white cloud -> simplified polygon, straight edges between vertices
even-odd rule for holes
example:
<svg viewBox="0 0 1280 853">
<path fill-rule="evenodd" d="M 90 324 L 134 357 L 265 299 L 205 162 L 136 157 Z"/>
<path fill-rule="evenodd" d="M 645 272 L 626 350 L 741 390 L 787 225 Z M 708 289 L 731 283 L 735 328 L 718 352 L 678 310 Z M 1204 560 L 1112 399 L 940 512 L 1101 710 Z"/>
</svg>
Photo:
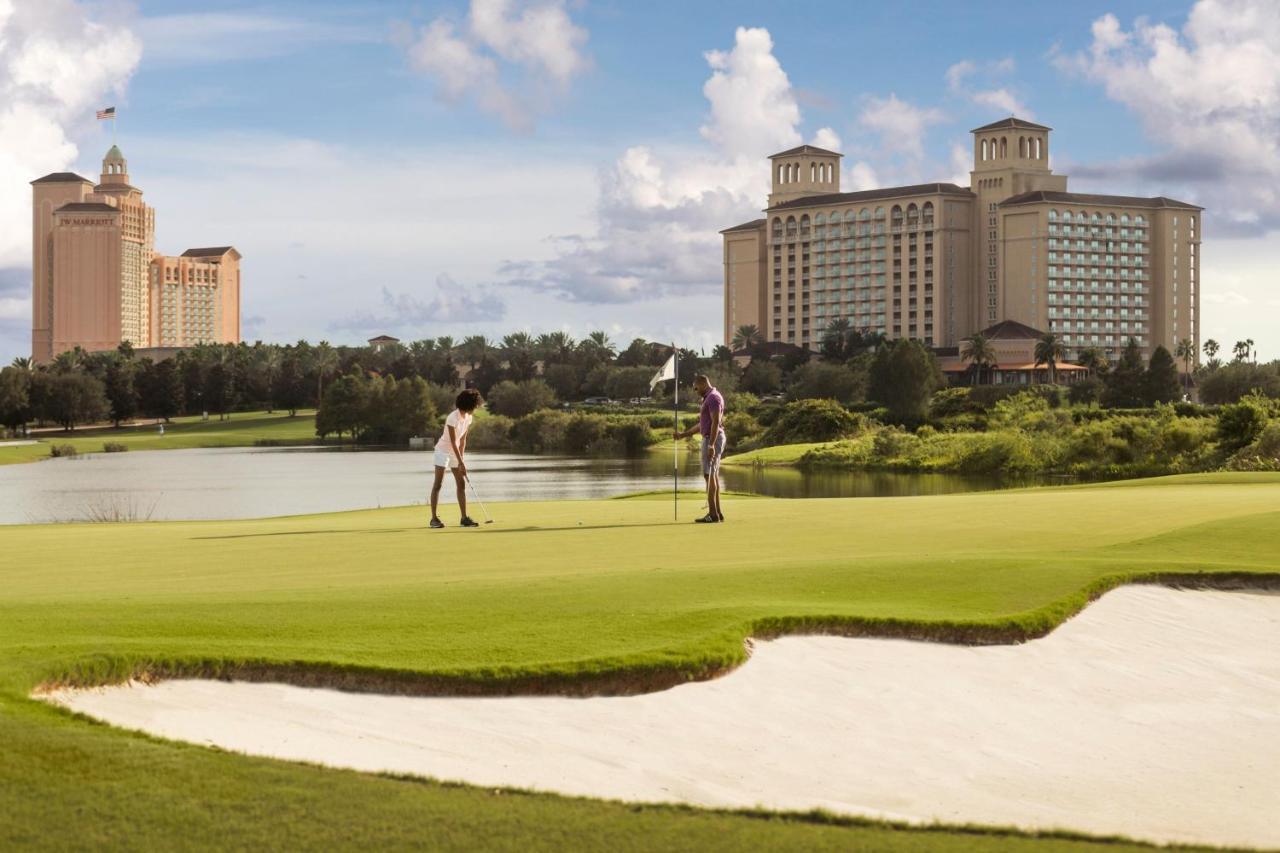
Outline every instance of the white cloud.
<svg viewBox="0 0 1280 853">
<path fill-rule="evenodd" d="M 797 128 L 800 121 L 800 111 L 789 80 L 773 52 L 772 38 L 765 28 L 739 28 L 735 32 L 735 47 L 731 51 L 711 50 L 703 55 L 713 72 L 702 89 L 710 105 L 710 120 L 701 129 L 702 136 L 725 157 L 760 157 L 799 144 L 801 138 Z"/>
<path fill-rule="evenodd" d="M 925 134 L 928 128 L 945 120 L 945 114 L 936 108 L 920 107 L 898 98 L 896 94 L 892 93 L 886 98 L 866 96 L 859 119 L 863 127 L 879 135 L 884 147 L 898 150 L 909 156 L 917 159 L 923 157 L 923 146 Z"/>
<path fill-rule="evenodd" d="M 427 300 L 411 292 L 392 293 L 386 286 L 381 289 L 382 311 L 357 313 L 330 324 L 330 330 L 363 332 L 415 330 L 442 324 L 458 325 L 500 321 L 506 316 L 506 307 L 502 298 L 488 288 L 465 288 L 450 276 L 443 273 L 437 276 L 434 296 Z"/>
<path fill-rule="evenodd" d="M 772 39 L 765 29 L 738 28 L 732 50 L 710 50 L 704 56 L 711 73 L 702 90 L 708 101 L 708 116 L 700 131 L 706 147 L 659 151 L 648 145 L 631 146 L 599 178 L 596 232 L 592 235 L 575 234 L 557 240 L 557 257 L 545 262 L 516 261 L 506 266 L 507 281 L 583 303 L 624 303 L 686 295 L 716 293 L 722 280 L 718 230 L 758 216 L 769 189 L 768 155 L 800 143 L 800 113 L 790 82 L 773 53 Z M 824 142 L 838 141 L 829 128 L 819 132 Z"/>
<path fill-rule="evenodd" d="M 508 126 L 518 130 L 529 130 L 542 103 L 568 86 L 572 79 L 590 68 L 590 61 L 582 51 L 589 33 L 573 23 L 561 0 L 548 0 L 523 6 L 517 13 L 511 0 L 472 0 L 467 26 L 458 27 L 446 17 L 438 17 L 403 41 L 410 67 L 431 77 L 436 82 L 440 96 L 453 103 L 472 97 L 479 108 L 500 117 Z M 524 82 L 516 87 L 504 79 L 503 62 Z"/>
<path fill-rule="evenodd" d="M 839 135 L 830 127 L 823 127 L 818 130 L 813 139 L 812 144 L 818 147 L 826 149 L 831 151 L 840 152 L 842 145 Z"/>
<path fill-rule="evenodd" d="M 1034 118 L 1034 113 L 1016 95 L 1008 86 L 997 84 L 997 80 L 1014 72 L 1016 66 L 1011 56 L 1000 60 L 986 63 L 980 66 L 972 60 L 963 60 L 950 66 L 944 75 L 950 92 L 965 98 L 982 107 L 991 109 L 1001 117 L 1013 115 L 1029 119 Z M 973 86 L 969 80 L 980 76 L 986 81 L 987 87 Z"/>
<path fill-rule="evenodd" d="M 126 26 L 99 22 L 90 15 L 92 7 L 63 0 L 0 0 L 0 267 L 30 264 L 30 180 L 50 172 L 66 170 L 79 154 L 75 141 L 93 129 L 93 112 L 121 94 L 140 57 L 140 43 Z"/>
<path fill-rule="evenodd" d="M 314 18 L 293 18 L 252 10 L 228 12 L 199 12 L 149 16 L 138 19 L 132 27 L 143 43 L 145 59 L 150 68 L 160 64 L 172 66 L 241 61 L 289 54 L 312 46 L 342 43 L 370 43 L 385 40 L 385 33 L 347 21 L 330 21 Z"/>
<path fill-rule="evenodd" d="M 32 303 L 30 295 L 25 297 L 0 297 L 0 320 L 25 320 L 29 322 L 31 317 Z"/>
<path fill-rule="evenodd" d="M 1205 226 L 1243 233 L 1260 233 L 1280 227 L 1280 86 L 1280 5 L 1271 0 L 1198 0 L 1180 33 L 1166 24 L 1139 19 L 1128 32 L 1114 15 L 1104 15 L 1092 24 L 1092 43 L 1086 51 L 1054 56 L 1058 68 L 1101 84 L 1109 97 L 1131 109 L 1161 153 L 1140 160 L 1106 164 L 1082 174 L 1090 178 L 1139 180 L 1163 194 L 1184 193 L 1209 208 Z"/>
</svg>

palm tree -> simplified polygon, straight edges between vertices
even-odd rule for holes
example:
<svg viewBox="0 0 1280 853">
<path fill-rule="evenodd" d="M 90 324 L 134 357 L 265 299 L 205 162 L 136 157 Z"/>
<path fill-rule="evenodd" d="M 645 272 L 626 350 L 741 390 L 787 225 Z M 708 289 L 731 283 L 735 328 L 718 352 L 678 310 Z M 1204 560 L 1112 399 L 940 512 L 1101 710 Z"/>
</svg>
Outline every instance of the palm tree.
<svg viewBox="0 0 1280 853">
<path fill-rule="evenodd" d="M 30 372 L 33 370 L 34 364 L 32 359 L 28 357 L 15 357 L 11 364 L 12 367 L 22 371 Z"/>
<path fill-rule="evenodd" d="M 1184 386 L 1189 387 L 1191 375 L 1191 362 L 1195 359 L 1196 353 L 1196 349 L 1192 340 L 1187 337 L 1177 342 L 1174 353 L 1175 357 L 1182 359 L 1184 366 Z"/>
<path fill-rule="evenodd" d="M 475 335 L 465 338 L 459 345 L 460 353 L 473 369 L 489 355 L 492 345 L 490 341 L 483 335 Z"/>
<path fill-rule="evenodd" d="M 606 332 L 602 331 L 592 331 L 588 337 L 596 351 L 602 358 L 602 360 L 607 361 L 613 359 L 616 354 L 616 348 Z"/>
<path fill-rule="evenodd" d="M 1110 363 L 1103 350 L 1097 347 L 1089 347 L 1080 351 L 1077 361 L 1081 366 L 1087 368 L 1090 376 L 1096 376 L 1105 372 L 1109 369 Z"/>
<path fill-rule="evenodd" d="M 1247 347 L 1246 357 L 1252 357 L 1252 361 L 1256 364 L 1257 358 L 1255 343 L 1252 338 L 1244 340 Z"/>
<path fill-rule="evenodd" d="M 1209 360 L 1214 360 L 1220 349 L 1220 345 L 1216 340 L 1211 338 L 1205 341 L 1203 345 L 1203 351 Z"/>
<path fill-rule="evenodd" d="M 1043 335 L 1036 343 L 1034 353 L 1036 366 L 1043 364 L 1047 366 L 1050 384 L 1056 384 L 1057 375 L 1056 370 L 1057 361 L 1065 359 L 1065 348 L 1060 338 L 1055 334 L 1050 332 Z"/>
<path fill-rule="evenodd" d="M 1233 348 L 1233 354 L 1234 360 L 1238 362 L 1246 360 L 1250 354 L 1251 342 L 1245 341 L 1237 341 Z"/>
<path fill-rule="evenodd" d="M 540 334 L 537 340 L 538 355 L 546 362 L 563 363 L 570 361 L 576 347 L 576 343 L 572 337 L 563 331 Z"/>
<path fill-rule="evenodd" d="M 317 405 L 322 400 L 324 379 L 338 366 L 339 360 L 338 354 L 326 340 L 322 340 L 312 349 L 312 364 L 317 376 Z"/>
<path fill-rule="evenodd" d="M 736 330 L 731 341 L 732 346 L 734 350 L 749 349 L 764 342 L 764 335 L 755 324 L 740 325 Z"/>
<path fill-rule="evenodd" d="M 975 384 L 981 381 L 983 370 L 996 366 L 996 354 L 993 346 L 988 338 L 980 333 L 976 333 L 964 339 L 960 354 L 962 361 L 969 362 L 975 369 Z"/>
</svg>

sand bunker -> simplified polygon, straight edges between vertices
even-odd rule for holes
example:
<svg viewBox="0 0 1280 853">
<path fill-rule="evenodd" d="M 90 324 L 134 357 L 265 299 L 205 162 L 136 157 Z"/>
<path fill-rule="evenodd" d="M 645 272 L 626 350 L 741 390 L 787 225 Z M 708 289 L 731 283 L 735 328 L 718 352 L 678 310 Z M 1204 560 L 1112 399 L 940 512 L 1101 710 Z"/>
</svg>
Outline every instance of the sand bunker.
<svg viewBox="0 0 1280 853">
<path fill-rule="evenodd" d="M 372 771 L 397 771 L 488 786 L 512 786 L 633 801 L 675 801 L 711 806 L 811 809 L 902 819 L 1064 828 L 1162 841 L 1280 847 L 1280 595 L 1128 587 L 1112 592 L 1046 638 L 1019 646 L 962 647 L 906 641 L 797 636 L 758 644 L 748 664 L 724 678 L 641 696 L 609 698 L 417 698 L 357 694 L 270 684 L 182 681 L 55 692 L 45 698 L 115 725 L 242 752 Z"/>
</svg>

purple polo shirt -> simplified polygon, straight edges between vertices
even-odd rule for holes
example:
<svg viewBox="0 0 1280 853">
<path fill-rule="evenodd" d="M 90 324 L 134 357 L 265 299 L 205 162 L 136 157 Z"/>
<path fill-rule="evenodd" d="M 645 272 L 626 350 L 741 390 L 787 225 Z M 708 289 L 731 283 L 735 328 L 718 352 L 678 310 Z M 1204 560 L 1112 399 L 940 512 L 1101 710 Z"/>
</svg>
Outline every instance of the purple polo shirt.
<svg viewBox="0 0 1280 853">
<path fill-rule="evenodd" d="M 723 428 L 724 399 L 720 392 L 713 387 L 703 400 L 700 411 L 700 432 L 703 437 L 711 437 L 712 416 L 715 413 L 720 413 L 722 420 L 721 428 Z"/>
</svg>

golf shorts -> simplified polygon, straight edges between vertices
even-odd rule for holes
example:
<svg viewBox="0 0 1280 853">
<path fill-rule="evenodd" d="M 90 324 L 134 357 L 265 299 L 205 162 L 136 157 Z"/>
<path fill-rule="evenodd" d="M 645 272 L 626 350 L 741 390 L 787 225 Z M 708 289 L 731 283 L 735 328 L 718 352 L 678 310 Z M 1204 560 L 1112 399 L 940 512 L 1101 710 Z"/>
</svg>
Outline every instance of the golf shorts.
<svg viewBox="0 0 1280 853">
<path fill-rule="evenodd" d="M 450 453 L 439 450 L 434 450 L 434 465 L 437 467 L 442 467 L 448 470 L 457 467 L 458 463 L 456 458 Z"/>
<path fill-rule="evenodd" d="M 715 437 L 714 442 L 708 437 L 704 436 L 701 443 L 701 460 L 702 472 L 704 476 L 711 476 L 713 469 L 718 473 L 719 461 L 722 457 L 726 443 L 726 434 L 721 430 Z M 713 445 L 715 449 L 716 462 L 713 467 L 711 458 Z"/>
</svg>

